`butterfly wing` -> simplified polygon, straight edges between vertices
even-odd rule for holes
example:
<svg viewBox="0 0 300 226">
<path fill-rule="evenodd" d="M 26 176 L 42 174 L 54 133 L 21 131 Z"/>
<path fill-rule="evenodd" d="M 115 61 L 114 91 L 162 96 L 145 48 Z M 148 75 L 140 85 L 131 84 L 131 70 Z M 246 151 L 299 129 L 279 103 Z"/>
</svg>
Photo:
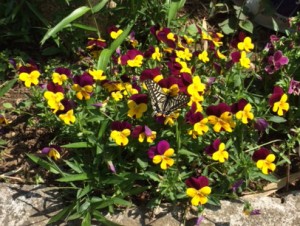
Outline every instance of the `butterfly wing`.
<svg viewBox="0 0 300 226">
<path fill-rule="evenodd" d="M 148 90 L 153 110 L 153 115 L 159 114 L 163 114 L 163 110 L 165 106 L 167 99 L 167 98 L 166 94 L 164 94 L 161 88 L 158 84 L 151 80 L 145 80 L 145 84 Z"/>
<path fill-rule="evenodd" d="M 167 95 L 163 92 L 161 88 L 158 84 L 151 80 L 146 80 L 145 83 L 148 90 L 153 110 L 153 115 L 160 114 L 164 115 L 168 115 L 171 113 L 187 104 L 189 100 L 189 98 L 187 95 L 181 94 L 175 97 L 171 97 Z"/>
<path fill-rule="evenodd" d="M 180 108 L 181 108 L 186 105 L 189 101 L 189 96 L 188 96 L 184 94 L 179 94 L 178 96 L 174 97 L 169 97 L 167 100 L 166 107 L 165 105 L 164 111 L 163 109 L 165 115 L 168 115 Z"/>
</svg>

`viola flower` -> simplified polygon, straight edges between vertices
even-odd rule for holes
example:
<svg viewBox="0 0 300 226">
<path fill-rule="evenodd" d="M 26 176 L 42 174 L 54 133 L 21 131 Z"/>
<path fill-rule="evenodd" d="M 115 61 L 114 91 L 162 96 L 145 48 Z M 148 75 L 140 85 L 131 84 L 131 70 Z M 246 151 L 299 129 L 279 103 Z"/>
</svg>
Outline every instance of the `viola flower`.
<svg viewBox="0 0 300 226">
<path fill-rule="evenodd" d="M 176 56 L 181 59 L 183 60 L 190 61 L 192 56 L 192 52 L 191 54 L 188 48 L 184 48 L 183 50 L 175 50 Z"/>
<path fill-rule="evenodd" d="M 287 103 L 288 96 L 286 95 L 281 87 L 277 86 L 275 86 L 272 94 L 269 99 L 269 104 L 272 108 L 272 111 L 277 113 L 279 116 L 283 116 L 283 114 L 289 110 L 289 103 Z"/>
<path fill-rule="evenodd" d="M 166 77 L 168 78 L 161 79 L 159 82 L 159 84 L 165 94 L 166 94 L 173 97 L 178 95 L 180 91 L 179 85 L 180 81 L 174 77 Z"/>
<path fill-rule="evenodd" d="M 80 100 L 84 100 L 82 99 L 89 100 L 91 95 L 91 94 L 93 90 L 93 86 L 92 86 L 94 83 L 93 77 L 86 72 L 85 72 L 80 76 L 75 76 L 73 79 L 74 83 L 72 87 L 72 88 L 76 93 L 76 97 Z"/>
<path fill-rule="evenodd" d="M 174 164 L 174 160 L 171 158 L 170 158 L 174 153 L 174 149 L 169 147 L 171 146 L 170 145 L 166 140 L 162 140 L 156 145 L 158 146 L 152 146 L 148 151 L 148 155 L 151 160 L 152 158 L 153 163 L 156 164 L 160 164 L 161 169 L 165 170 L 169 167 L 170 167 Z"/>
<path fill-rule="evenodd" d="M 249 121 L 247 120 L 253 120 L 254 116 L 254 115 L 251 111 L 252 109 L 252 105 L 245 100 L 246 99 L 242 99 L 238 101 L 238 103 L 232 105 L 232 112 L 235 113 L 237 119 L 241 120 L 243 124 L 248 124 Z"/>
<path fill-rule="evenodd" d="M 91 75 L 95 81 L 100 80 L 98 81 L 102 81 L 106 79 L 106 76 L 103 75 L 103 71 L 101 70 L 90 70 L 88 71 L 89 75 Z"/>
<path fill-rule="evenodd" d="M 203 119 L 203 115 L 197 110 L 196 103 L 193 103 L 189 111 L 187 112 L 185 116 L 185 120 L 188 124 L 193 125 L 198 122 L 202 120 Z"/>
<path fill-rule="evenodd" d="M 156 67 L 157 68 L 147 69 L 143 70 L 140 77 L 140 81 L 142 82 L 149 79 L 152 80 L 157 83 L 162 79 L 163 79 L 163 76 L 161 72 L 160 68 Z"/>
<path fill-rule="evenodd" d="M 222 130 L 224 130 L 228 132 L 232 132 L 234 127 L 235 127 L 235 123 L 233 122 L 232 117 L 231 109 L 228 105 L 224 103 L 221 103 L 215 106 L 209 106 L 206 111 L 206 113 L 208 116 L 208 122 L 213 125 L 214 125 L 213 128 L 215 132 L 219 132 Z"/>
<path fill-rule="evenodd" d="M 128 137 L 131 133 L 131 124 L 127 122 L 124 122 L 116 121 L 111 123 L 111 132 L 110 137 L 117 145 L 121 146 L 125 146 L 127 145 L 129 141 Z"/>
<path fill-rule="evenodd" d="M 87 47 L 85 47 L 89 50 L 100 50 L 104 49 L 107 45 L 105 40 L 100 38 L 90 38 L 92 37 L 88 38 L 88 40 Z"/>
<path fill-rule="evenodd" d="M 202 83 L 200 77 L 198 76 L 194 76 L 192 80 L 193 82 L 188 86 L 187 91 L 190 96 L 191 94 L 191 103 L 190 101 L 189 106 L 193 105 L 192 104 L 192 102 L 196 102 L 203 101 L 203 94 L 205 90 L 205 84 Z"/>
<path fill-rule="evenodd" d="M 188 45 L 189 45 L 195 42 L 195 40 L 193 38 L 189 37 L 186 35 L 183 36 L 183 41 Z"/>
<path fill-rule="evenodd" d="M 243 41 L 238 43 L 238 45 L 237 46 L 240 51 L 244 51 L 249 52 L 253 49 L 254 49 L 254 43 L 253 45 L 252 41 L 250 37 L 245 37 Z"/>
<path fill-rule="evenodd" d="M 161 115 L 157 115 L 156 117 L 156 121 L 161 124 L 172 126 L 173 126 L 175 122 L 179 116 L 180 114 L 177 112 L 172 112 L 172 113 L 166 116 Z"/>
<path fill-rule="evenodd" d="M 146 94 L 135 94 L 131 96 L 127 103 L 127 104 L 129 108 L 128 114 L 127 114 L 130 118 L 134 118 L 138 119 L 142 117 L 143 113 L 147 111 L 147 105 L 148 99 Z"/>
<path fill-rule="evenodd" d="M 205 50 L 203 51 L 202 52 L 198 54 L 198 59 L 205 63 L 210 61 L 209 57 L 208 56 L 208 52 Z"/>
<path fill-rule="evenodd" d="M 139 140 L 140 143 L 144 142 L 145 138 L 148 143 L 153 143 L 156 138 L 156 132 L 151 130 L 148 126 L 141 126 L 139 125 L 135 127 L 132 132 L 132 137 Z"/>
<path fill-rule="evenodd" d="M 204 118 L 202 119 L 198 122 L 194 124 L 192 133 L 194 140 L 196 137 L 194 136 L 198 135 L 196 136 L 201 136 L 208 132 L 209 131 L 209 127 L 207 126 L 208 120 L 208 118 Z"/>
<path fill-rule="evenodd" d="M 219 59 L 223 60 L 227 60 L 227 57 L 222 53 L 221 53 L 219 49 L 216 51 L 216 55 Z"/>
<path fill-rule="evenodd" d="M 289 60 L 286 56 L 283 55 L 282 51 L 278 50 L 273 54 L 273 55 L 268 57 L 268 64 L 270 64 L 265 67 L 265 71 L 270 74 L 272 74 L 282 68 L 283 66 L 288 64 Z"/>
<path fill-rule="evenodd" d="M 48 147 L 44 147 L 41 152 L 43 153 L 41 154 L 45 154 L 47 155 L 51 158 L 52 158 L 56 161 L 61 158 L 61 154 L 60 154 L 62 151 L 60 146 L 56 145 L 51 145 Z"/>
<path fill-rule="evenodd" d="M 63 110 L 60 110 L 56 112 L 56 114 L 66 125 L 70 125 L 70 124 L 75 122 L 76 121 L 76 117 L 74 116 L 74 112 L 73 107 L 74 109 L 74 104 L 73 102 L 66 99 L 63 99 L 61 102 L 61 103 L 63 106 Z"/>
<path fill-rule="evenodd" d="M 268 123 L 265 119 L 261 118 L 257 118 L 254 124 L 255 129 L 261 132 L 264 132 L 268 127 Z"/>
<path fill-rule="evenodd" d="M 60 92 L 54 93 L 50 91 L 46 91 L 45 93 L 44 91 L 44 97 L 47 101 L 48 106 L 53 110 L 53 113 L 55 113 L 60 110 L 64 110 L 64 107 L 62 103 L 61 102 L 64 98 L 64 94 Z"/>
<path fill-rule="evenodd" d="M 157 40 L 164 43 L 169 47 L 172 49 L 174 49 L 176 46 L 177 41 L 178 43 L 178 36 L 171 32 L 172 31 L 168 28 L 159 28 L 158 26 L 154 26 L 150 28 L 150 32 L 155 36 Z"/>
<path fill-rule="evenodd" d="M 182 61 L 178 58 L 176 58 L 175 61 L 176 62 L 180 65 L 180 68 L 179 73 L 185 73 L 192 74 L 192 72 L 191 67 L 190 69 L 185 61 Z"/>
<path fill-rule="evenodd" d="M 191 197 L 191 204 L 194 206 L 198 206 L 199 204 L 203 205 L 207 203 L 208 199 L 207 197 L 211 192 L 211 188 L 207 185 L 209 185 L 209 181 L 205 176 L 201 176 L 196 178 L 195 177 L 191 177 L 186 180 L 185 182 L 188 187 L 186 191 L 187 196 Z"/>
<path fill-rule="evenodd" d="M 109 32 L 111 38 L 113 39 L 117 39 L 120 35 L 121 33 L 122 35 L 123 30 L 120 29 L 115 26 L 112 26 L 110 27 L 108 32 Z"/>
<path fill-rule="evenodd" d="M 71 77 L 71 71 L 69 69 L 65 68 L 57 68 L 52 75 L 52 80 L 54 84 L 62 85 L 64 81 L 65 81 L 69 78 Z"/>
<path fill-rule="evenodd" d="M 142 52 L 136 49 L 130 49 L 132 50 L 128 50 L 127 53 L 119 58 L 119 63 L 122 65 L 127 65 L 131 67 L 141 67 L 143 62 L 143 57 L 144 59 Z"/>
<path fill-rule="evenodd" d="M 153 60 L 161 61 L 162 55 L 162 54 L 159 49 L 159 47 L 155 47 L 154 51 L 151 56 Z"/>
<path fill-rule="evenodd" d="M 221 163 L 223 163 L 228 159 L 229 155 L 227 151 L 225 149 L 225 144 L 223 143 L 221 143 L 220 139 L 215 139 L 212 144 L 209 146 L 205 148 L 205 152 L 209 155 L 212 156 L 212 159 Z"/>
<path fill-rule="evenodd" d="M 33 70 L 29 71 L 20 72 L 19 77 L 20 80 L 24 82 L 25 86 L 29 88 L 33 83 L 33 85 L 37 85 L 39 82 L 39 80 L 38 80 L 41 74 L 40 73 L 37 69 L 33 68 L 30 68 Z"/>
<path fill-rule="evenodd" d="M 300 95 L 300 81 L 297 81 L 293 79 L 291 79 L 288 91 L 288 94 L 292 94 L 298 96 Z"/>
<path fill-rule="evenodd" d="M 275 155 L 271 153 L 268 149 L 262 147 L 259 150 L 255 151 L 252 157 L 253 161 L 257 162 L 256 163 L 257 168 L 261 169 L 263 174 L 268 174 L 271 172 L 275 171 L 276 167 L 277 166 L 273 163 L 275 160 Z"/>
<path fill-rule="evenodd" d="M 235 52 L 231 53 L 231 58 L 234 63 L 235 63 L 239 62 L 241 66 L 246 68 L 249 69 L 251 65 L 251 61 L 250 60 L 247 56 L 246 52 L 244 51 L 240 52 Z"/>
</svg>

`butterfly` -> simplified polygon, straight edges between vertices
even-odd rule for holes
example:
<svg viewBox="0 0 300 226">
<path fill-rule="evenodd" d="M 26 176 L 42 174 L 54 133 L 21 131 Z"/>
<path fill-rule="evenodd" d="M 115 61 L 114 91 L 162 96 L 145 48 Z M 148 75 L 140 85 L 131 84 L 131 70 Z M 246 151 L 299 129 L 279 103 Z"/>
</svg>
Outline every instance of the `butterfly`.
<svg viewBox="0 0 300 226">
<path fill-rule="evenodd" d="M 164 93 L 161 87 L 156 83 L 152 80 L 147 79 L 149 80 L 145 80 L 145 84 L 148 90 L 153 110 L 153 116 L 156 115 L 160 115 L 167 116 L 171 114 L 171 113 L 187 104 L 189 102 L 189 98 L 188 96 L 184 94 L 180 94 L 174 97 Z"/>
</svg>

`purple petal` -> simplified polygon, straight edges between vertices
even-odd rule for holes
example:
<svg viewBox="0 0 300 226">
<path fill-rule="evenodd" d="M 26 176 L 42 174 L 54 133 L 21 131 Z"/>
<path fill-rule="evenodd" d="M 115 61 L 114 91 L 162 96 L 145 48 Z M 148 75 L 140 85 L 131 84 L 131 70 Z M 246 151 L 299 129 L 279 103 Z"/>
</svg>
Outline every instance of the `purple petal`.
<svg viewBox="0 0 300 226">
<path fill-rule="evenodd" d="M 160 155 L 163 155 L 166 150 L 170 148 L 170 147 L 169 143 L 165 140 L 163 140 L 159 142 L 157 146 L 157 150 Z"/>
<path fill-rule="evenodd" d="M 147 126 L 145 126 L 145 134 L 147 137 L 152 135 L 152 130 Z"/>
</svg>

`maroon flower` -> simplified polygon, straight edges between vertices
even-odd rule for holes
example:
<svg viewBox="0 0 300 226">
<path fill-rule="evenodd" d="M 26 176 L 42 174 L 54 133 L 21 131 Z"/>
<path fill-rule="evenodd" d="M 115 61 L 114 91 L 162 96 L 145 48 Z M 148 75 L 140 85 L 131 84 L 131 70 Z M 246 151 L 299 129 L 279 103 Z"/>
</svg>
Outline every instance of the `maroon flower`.
<svg viewBox="0 0 300 226">
<path fill-rule="evenodd" d="M 64 93 L 64 90 L 62 86 L 57 84 L 52 83 L 54 82 L 49 82 L 47 85 L 47 90 L 52 92 L 55 93 L 59 92 Z"/>
<path fill-rule="evenodd" d="M 123 121 L 115 121 L 111 123 L 111 130 L 124 131 L 122 130 L 127 129 L 131 130 L 131 126 L 132 128 L 131 124 L 125 121 L 121 122 Z"/>
<path fill-rule="evenodd" d="M 269 104 L 272 108 L 274 104 L 274 103 L 280 101 L 281 98 L 284 93 L 283 89 L 281 87 L 277 86 L 275 86 L 273 90 L 273 94 L 270 96 L 269 100 Z"/>
<path fill-rule="evenodd" d="M 265 119 L 261 118 L 257 118 L 254 124 L 255 129 L 261 132 L 264 132 L 268 127 L 268 123 Z"/>
<path fill-rule="evenodd" d="M 206 114 L 209 115 L 213 115 L 219 117 L 223 114 L 221 113 L 227 112 L 231 112 L 231 107 L 229 106 L 225 103 L 220 103 L 217 105 L 213 106 L 209 106 L 206 110 Z"/>
<path fill-rule="evenodd" d="M 132 95 L 129 99 L 134 101 L 137 105 L 143 103 L 147 103 L 148 101 L 148 96 L 145 94 L 136 94 Z"/>
<path fill-rule="evenodd" d="M 98 50 L 100 50 L 104 49 L 107 45 L 105 41 L 105 40 L 98 38 L 88 38 L 87 48 L 86 46 L 86 48 L 93 51 Z"/>
<path fill-rule="evenodd" d="M 217 139 L 213 141 L 211 145 L 207 146 L 204 151 L 209 155 L 212 156 L 212 154 L 216 152 L 216 150 L 217 152 L 221 143 L 220 139 Z"/>
<path fill-rule="evenodd" d="M 143 53 L 140 51 L 136 49 L 130 49 L 132 50 L 128 50 L 126 54 L 121 56 L 120 59 L 121 65 L 127 65 L 127 64 L 129 60 L 133 60 L 137 57 L 136 56 L 140 55 L 143 56 Z"/>
<path fill-rule="evenodd" d="M 199 176 L 201 177 L 191 177 L 186 180 L 185 183 L 188 187 L 195 188 L 197 190 L 198 190 L 209 185 L 209 181 L 207 177 L 203 176 Z"/>
<path fill-rule="evenodd" d="M 244 99 L 240 99 L 238 102 L 231 105 L 231 112 L 233 113 L 237 113 L 239 111 L 244 110 L 244 108 L 248 103 L 248 101 Z"/>
<path fill-rule="evenodd" d="M 75 76 L 73 79 L 74 84 L 78 84 L 81 87 L 83 87 L 87 85 L 92 85 L 94 84 L 94 80 L 93 77 L 86 72 L 85 72 L 80 76 Z"/>
<path fill-rule="evenodd" d="M 199 112 L 196 112 L 197 109 L 196 104 L 197 103 L 193 103 L 189 111 L 186 113 L 185 118 L 186 122 L 189 124 L 193 125 L 198 122 L 199 122 L 203 119 L 203 115 Z"/>
<path fill-rule="evenodd" d="M 146 69 L 143 71 L 142 72 L 140 77 L 140 81 L 142 82 L 148 79 L 153 80 L 154 80 L 155 77 L 161 75 L 161 73 L 160 68 L 156 67 L 157 68 L 150 69 Z"/>
<path fill-rule="evenodd" d="M 71 78 L 72 74 L 71 76 L 71 70 L 67 68 L 59 67 L 60 68 L 56 68 L 55 71 L 57 73 L 62 75 L 63 74 L 67 76 L 69 78 Z"/>
<path fill-rule="evenodd" d="M 256 162 L 259 160 L 263 160 L 267 158 L 266 157 L 270 154 L 272 153 L 267 149 L 263 147 L 259 149 L 260 150 L 255 151 L 252 157 L 252 160 Z"/>
</svg>

